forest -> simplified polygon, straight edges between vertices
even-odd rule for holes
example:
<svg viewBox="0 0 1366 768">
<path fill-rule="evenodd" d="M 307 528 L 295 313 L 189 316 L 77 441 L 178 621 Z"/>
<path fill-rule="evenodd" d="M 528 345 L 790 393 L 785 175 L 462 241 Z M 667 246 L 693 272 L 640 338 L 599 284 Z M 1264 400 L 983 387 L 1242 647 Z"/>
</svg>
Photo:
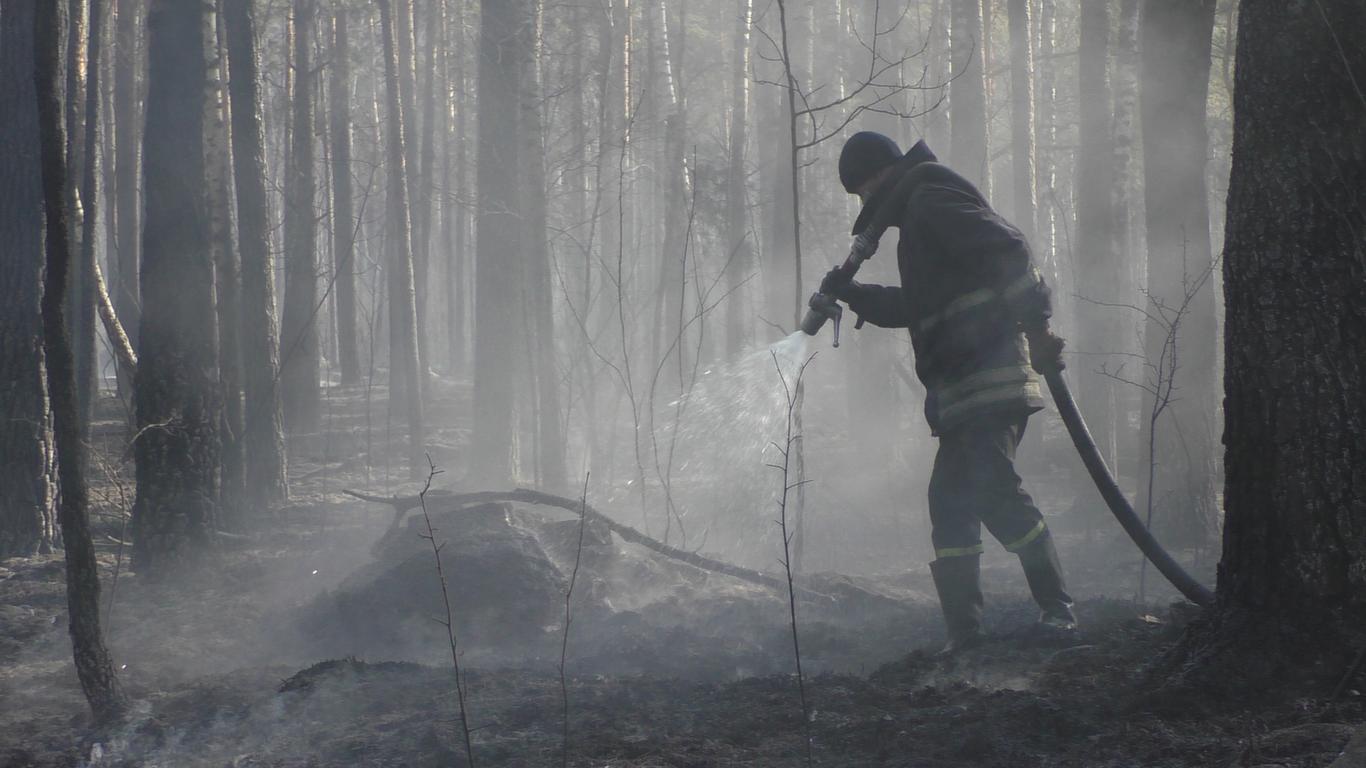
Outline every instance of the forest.
<svg viewBox="0 0 1366 768">
<path fill-rule="evenodd" d="M 0 768 L 127 766 L 1098 766 L 1366 767 L 1366 4 L 1353 0 L 0 0 Z"/>
</svg>

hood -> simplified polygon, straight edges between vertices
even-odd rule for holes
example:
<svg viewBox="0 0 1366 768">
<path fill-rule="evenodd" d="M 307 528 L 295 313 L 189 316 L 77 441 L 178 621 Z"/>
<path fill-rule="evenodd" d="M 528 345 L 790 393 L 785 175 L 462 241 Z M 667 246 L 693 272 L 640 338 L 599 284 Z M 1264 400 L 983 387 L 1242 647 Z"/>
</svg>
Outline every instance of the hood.
<svg viewBox="0 0 1366 768">
<path fill-rule="evenodd" d="M 863 206 L 853 226 L 851 234 L 857 236 L 866 230 L 877 213 L 888 200 L 900 179 L 915 166 L 925 162 L 937 162 L 938 158 L 929 148 L 923 138 L 907 151 L 893 167 L 893 172 Z"/>
</svg>

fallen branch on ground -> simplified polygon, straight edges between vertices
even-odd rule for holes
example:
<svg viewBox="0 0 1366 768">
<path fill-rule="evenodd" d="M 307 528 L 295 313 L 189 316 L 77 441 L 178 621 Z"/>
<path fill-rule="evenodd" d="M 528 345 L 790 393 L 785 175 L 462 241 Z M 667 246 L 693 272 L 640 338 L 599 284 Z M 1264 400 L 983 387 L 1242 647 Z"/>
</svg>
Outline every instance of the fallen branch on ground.
<svg viewBox="0 0 1366 768">
<path fill-rule="evenodd" d="M 783 591 L 787 590 L 787 580 L 760 571 L 719 561 L 667 545 L 615 520 L 581 501 L 530 489 L 519 488 L 507 491 L 485 491 L 465 493 L 442 492 L 434 489 L 426 494 L 427 502 L 446 504 L 459 508 L 483 503 L 516 502 L 561 508 L 600 522 L 625 541 L 639 545 L 665 556 L 711 572 L 723 574 L 746 582 Z M 422 505 L 419 495 L 397 496 L 380 496 L 344 489 L 343 493 L 364 501 L 389 505 L 395 510 L 396 520 L 408 511 Z M 796 594 L 804 599 L 826 602 L 834 601 L 832 597 L 803 587 L 795 587 Z"/>
</svg>

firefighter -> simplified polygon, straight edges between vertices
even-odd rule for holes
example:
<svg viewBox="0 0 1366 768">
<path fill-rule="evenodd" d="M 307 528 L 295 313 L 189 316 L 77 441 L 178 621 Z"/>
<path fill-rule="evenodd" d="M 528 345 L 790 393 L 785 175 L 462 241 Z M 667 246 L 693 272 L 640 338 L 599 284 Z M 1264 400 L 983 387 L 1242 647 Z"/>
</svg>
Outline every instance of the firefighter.
<svg viewBox="0 0 1366 768">
<path fill-rule="evenodd" d="M 1037 373 L 1060 368 L 1063 342 L 1049 330 L 1050 293 L 1034 265 L 1024 235 L 995 212 L 971 182 L 939 162 L 923 140 L 903 154 L 892 139 L 874 132 L 859 132 L 847 141 L 838 160 L 841 183 L 864 204 L 852 232 L 861 235 L 879 211 L 891 211 L 891 225 L 900 228 L 897 255 L 901 286 L 860 285 L 838 267 L 825 277 L 820 291 L 844 301 L 862 320 L 880 327 L 910 329 L 917 374 L 926 388 L 925 414 L 939 445 L 929 485 L 929 508 L 935 557 L 930 567 L 946 622 L 948 642 L 943 652 L 952 653 L 980 643 L 983 598 L 980 587 L 981 525 L 1021 562 L 1031 593 L 1041 610 L 1040 625 L 1050 631 L 1069 633 L 1077 627 L 1057 552 L 1046 522 L 1015 472 L 1014 459 L 1030 415 L 1044 407 Z"/>
</svg>

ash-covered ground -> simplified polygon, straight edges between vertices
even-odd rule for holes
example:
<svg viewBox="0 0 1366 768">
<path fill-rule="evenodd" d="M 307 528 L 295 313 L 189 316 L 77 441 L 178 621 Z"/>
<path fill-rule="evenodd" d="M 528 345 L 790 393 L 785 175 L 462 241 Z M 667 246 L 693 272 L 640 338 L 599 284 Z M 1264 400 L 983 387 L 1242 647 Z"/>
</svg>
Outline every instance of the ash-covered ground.
<svg viewBox="0 0 1366 768">
<path fill-rule="evenodd" d="M 1363 766 L 1366 675 L 1327 665 L 1296 684 L 1263 690 L 1235 685 L 1214 692 L 1187 684 L 1163 662 L 1197 613 L 1149 582 L 1155 602 L 1133 602 L 1137 557 L 1125 543 L 1077 531 L 1063 534 L 1063 549 L 1083 626 L 1074 639 L 1041 636 L 1016 563 L 994 550 L 984 568 L 991 642 L 949 660 L 934 658 L 943 631 L 927 568 L 920 561 L 877 575 L 812 574 L 799 582 L 805 592 L 796 605 L 808 712 L 803 726 L 786 593 L 687 565 L 628 542 L 590 519 L 579 551 L 579 517 L 563 509 L 497 501 L 455 509 L 429 504 L 450 591 L 476 765 L 535 766 L 573 766 L 780 766 L 805 764 L 808 733 L 813 764 L 835 766 Z M 93 728 L 70 662 L 61 555 L 0 562 L 0 766 L 448 766 L 466 763 L 439 579 L 421 515 L 347 498 L 339 489 L 369 484 L 354 457 L 335 448 L 294 457 L 292 505 L 225 538 L 193 574 L 161 584 L 148 583 L 119 566 L 120 520 L 97 518 L 108 640 L 136 709 L 127 723 Z M 579 557 L 563 683 L 560 674 L 566 584 Z M 457 465 L 456 452 L 436 459 Z"/>
</svg>

